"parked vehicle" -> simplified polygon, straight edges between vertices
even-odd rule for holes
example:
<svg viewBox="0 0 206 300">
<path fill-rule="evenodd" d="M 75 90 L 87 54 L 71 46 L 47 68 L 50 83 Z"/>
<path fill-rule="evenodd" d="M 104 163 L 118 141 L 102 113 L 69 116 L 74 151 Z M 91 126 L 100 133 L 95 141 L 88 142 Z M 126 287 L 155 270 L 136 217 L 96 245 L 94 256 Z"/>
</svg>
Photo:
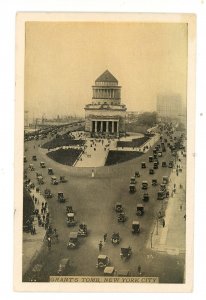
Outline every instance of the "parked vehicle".
<svg viewBox="0 0 206 300">
<path fill-rule="evenodd" d="M 29 164 L 29 169 L 30 171 L 34 171 L 35 169 L 33 164 Z"/>
<path fill-rule="evenodd" d="M 110 264 L 110 260 L 108 256 L 102 254 L 98 256 L 96 267 L 98 268 L 102 268 L 101 269 L 106 267 Z"/>
<path fill-rule="evenodd" d="M 56 176 L 52 176 L 51 179 L 51 184 L 56 185 L 58 185 L 58 181 Z"/>
<path fill-rule="evenodd" d="M 37 159 L 36 155 L 33 155 L 32 158 L 33 161 L 37 161 Z"/>
<path fill-rule="evenodd" d="M 117 218 L 118 220 L 118 222 L 123 222 L 124 223 L 127 219 L 126 215 L 124 214 L 126 213 L 120 213 Z"/>
<path fill-rule="evenodd" d="M 136 189 L 135 184 L 130 184 L 129 187 L 129 192 L 131 193 L 135 193 L 136 191 Z"/>
<path fill-rule="evenodd" d="M 173 168 L 174 165 L 173 161 L 169 161 L 168 167 L 171 168 Z"/>
<path fill-rule="evenodd" d="M 146 168 L 146 163 L 144 162 L 141 163 L 141 168 Z"/>
<path fill-rule="evenodd" d="M 149 162 L 153 162 L 153 156 L 149 156 Z"/>
<path fill-rule="evenodd" d="M 162 163 L 162 167 L 167 167 L 167 165 L 166 161 L 163 161 Z"/>
<path fill-rule="evenodd" d="M 65 176 L 60 176 L 60 178 L 59 182 L 62 183 L 66 183 L 67 181 L 65 178 Z"/>
<path fill-rule="evenodd" d="M 47 198 L 52 198 L 52 194 L 50 189 L 45 189 L 44 193 L 44 197 Z"/>
<path fill-rule="evenodd" d="M 152 186 L 157 186 L 158 182 L 157 184 L 157 179 L 152 179 Z"/>
<path fill-rule="evenodd" d="M 158 169 L 158 162 L 156 160 L 153 165 L 154 170 L 155 169 Z"/>
<path fill-rule="evenodd" d="M 45 162 L 40 162 L 40 167 L 42 168 L 46 168 L 46 166 Z"/>
<path fill-rule="evenodd" d="M 104 276 L 114 276 L 115 270 L 113 266 L 107 266 L 106 268 L 105 266 L 104 272 Z"/>
<path fill-rule="evenodd" d="M 136 180 L 135 176 L 132 176 L 130 179 L 130 184 L 136 184 Z"/>
<path fill-rule="evenodd" d="M 169 183 L 169 179 L 168 176 L 163 176 L 162 180 L 163 184 L 168 184 Z"/>
<path fill-rule="evenodd" d="M 145 202 L 149 201 L 149 194 L 148 193 L 144 193 L 143 195 L 143 199 L 141 199 Z"/>
<path fill-rule="evenodd" d="M 149 169 L 149 174 L 152 175 L 154 174 L 154 169 Z"/>
<path fill-rule="evenodd" d="M 67 213 L 67 217 L 66 222 L 68 227 L 75 226 L 76 224 L 76 222 L 74 218 L 74 213 Z"/>
<path fill-rule="evenodd" d="M 79 225 L 78 237 L 79 236 L 83 236 L 83 237 L 87 236 L 88 232 L 87 227 L 87 225 L 83 223 Z"/>
</svg>

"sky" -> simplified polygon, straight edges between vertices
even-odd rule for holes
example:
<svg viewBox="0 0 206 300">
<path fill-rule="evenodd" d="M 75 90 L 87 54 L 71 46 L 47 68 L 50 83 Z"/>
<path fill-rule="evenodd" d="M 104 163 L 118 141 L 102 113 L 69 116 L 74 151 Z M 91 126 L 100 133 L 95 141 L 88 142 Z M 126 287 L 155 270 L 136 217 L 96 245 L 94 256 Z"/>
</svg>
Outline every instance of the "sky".
<svg viewBox="0 0 206 300">
<path fill-rule="evenodd" d="M 92 101 L 92 86 L 97 78 L 107 69 L 115 76 L 122 87 L 121 94 L 121 100 L 127 107 L 127 111 L 155 111 L 157 95 L 161 94 L 179 94 L 183 102 L 186 103 L 187 77 L 187 25 L 179 23 L 163 23 L 115 22 L 111 23 L 105 22 L 27 22 L 26 26 L 25 77 L 25 110 L 29 110 L 29 117 L 40 117 L 44 114 L 48 117 L 71 114 L 84 115 L 84 106 Z"/>
</svg>

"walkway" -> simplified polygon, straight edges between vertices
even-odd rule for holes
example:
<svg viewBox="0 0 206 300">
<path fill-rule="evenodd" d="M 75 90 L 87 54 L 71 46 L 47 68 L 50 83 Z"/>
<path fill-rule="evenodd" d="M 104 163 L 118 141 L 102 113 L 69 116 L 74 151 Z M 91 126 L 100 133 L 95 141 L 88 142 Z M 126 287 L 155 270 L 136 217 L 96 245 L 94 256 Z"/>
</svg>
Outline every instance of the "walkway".
<svg viewBox="0 0 206 300">
<path fill-rule="evenodd" d="M 185 243 L 186 225 L 185 217 L 186 215 L 186 206 L 185 199 L 186 201 L 185 187 L 186 165 L 186 160 L 183 156 L 179 154 L 179 158 L 180 158 L 182 162 L 176 161 L 179 166 L 181 163 L 182 171 L 181 173 L 180 171 L 177 177 L 176 172 L 176 167 L 171 174 L 169 188 L 170 192 L 170 196 L 166 210 L 164 219 L 165 221 L 165 225 L 163 228 L 163 224 L 159 219 L 158 224 L 156 220 L 149 242 L 148 240 L 148 248 L 159 251 L 164 251 L 170 254 L 178 255 L 180 253 L 185 253 L 186 241 Z M 176 192 L 172 193 L 173 188 L 176 183 Z M 179 186 L 182 185 L 182 188 Z"/>
</svg>

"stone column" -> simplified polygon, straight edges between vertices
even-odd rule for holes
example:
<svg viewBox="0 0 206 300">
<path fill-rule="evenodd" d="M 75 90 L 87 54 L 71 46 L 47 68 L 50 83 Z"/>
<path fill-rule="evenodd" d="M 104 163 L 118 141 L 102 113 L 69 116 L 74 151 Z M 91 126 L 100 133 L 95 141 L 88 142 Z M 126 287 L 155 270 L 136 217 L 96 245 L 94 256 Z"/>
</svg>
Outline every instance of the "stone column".
<svg viewBox="0 0 206 300">
<path fill-rule="evenodd" d="M 110 122 L 106 121 L 106 133 L 110 132 L 109 131 L 109 123 Z"/>
<path fill-rule="evenodd" d="M 101 121 L 101 127 L 100 130 L 102 134 L 103 131 L 103 121 Z"/>
<path fill-rule="evenodd" d="M 119 121 L 117 121 L 117 132 L 119 135 Z"/>
<path fill-rule="evenodd" d="M 97 131 L 97 121 L 95 121 L 95 134 Z"/>
<path fill-rule="evenodd" d="M 114 133 L 114 121 L 112 121 L 112 133 Z"/>
</svg>

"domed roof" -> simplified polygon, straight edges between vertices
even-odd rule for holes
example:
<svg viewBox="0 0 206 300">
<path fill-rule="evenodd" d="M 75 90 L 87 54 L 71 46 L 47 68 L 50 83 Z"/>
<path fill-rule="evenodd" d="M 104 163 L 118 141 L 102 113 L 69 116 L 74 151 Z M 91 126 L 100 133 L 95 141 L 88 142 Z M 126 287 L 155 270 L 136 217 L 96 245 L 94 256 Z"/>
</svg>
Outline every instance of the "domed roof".
<svg viewBox="0 0 206 300">
<path fill-rule="evenodd" d="M 107 70 L 95 80 L 95 84 L 97 82 L 114 82 L 118 84 L 118 82 L 116 78 Z"/>
</svg>

